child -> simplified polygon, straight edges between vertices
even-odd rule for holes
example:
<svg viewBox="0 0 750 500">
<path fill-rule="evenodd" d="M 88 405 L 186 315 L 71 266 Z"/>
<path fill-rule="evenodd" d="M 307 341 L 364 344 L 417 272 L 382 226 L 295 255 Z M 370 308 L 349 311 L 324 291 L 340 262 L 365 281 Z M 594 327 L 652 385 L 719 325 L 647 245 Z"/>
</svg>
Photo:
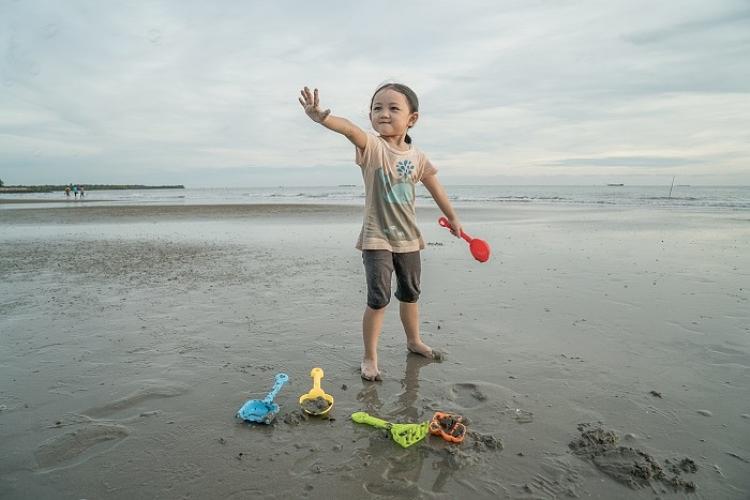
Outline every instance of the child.
<svg viewBox="0 0 750 500">
<path fill-rule="evenodd" d="M 367 304 L 363 318 L 364 357 L 361 366 L 361 376 L 366 380 L 381 380 L 377 356 L 377 345 L 383 322 L 385 309 L 390 300 L 392 273 L 396 272 L 397 286 L 395 297 L 400 301 L 400 316 L 407 339 L 407 350 L 438 361 L 443 356 L 421 341 L 419 330 L 419 314 L 418 303 L 421 268 L 420 251 L 425 246 L 415 220 L 415 183 L 421 181 L 450 222 L 453 234 L 460 238 L 461 224 L 436 174 L 437 170 L 422 151 L 412 146 L 412 141 L 407 132 L 418 120 L 418 98 L 410 88 L 402 84 L 390 83 L 378 87 L 371 100 L 369 115 L 372 127 L 380 135 L 368 134 L 347 119 L 332 115 L 330 109 L 321 110 L 318 90 L 303 89 L 299 100 L 307 115 L 314 121 L 348 138 L 356 146 L 356 163 L 361 167 L 366 191 L 364 223 L 356 246 L 362 253 L 367 283 Z"/>
</svg>

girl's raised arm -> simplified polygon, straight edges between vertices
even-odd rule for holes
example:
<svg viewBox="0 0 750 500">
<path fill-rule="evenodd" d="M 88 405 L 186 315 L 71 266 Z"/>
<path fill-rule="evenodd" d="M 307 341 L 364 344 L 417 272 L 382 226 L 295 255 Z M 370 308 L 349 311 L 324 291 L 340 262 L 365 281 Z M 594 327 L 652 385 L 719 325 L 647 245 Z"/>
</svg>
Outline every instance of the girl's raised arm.
<svg viewBox="0 0 750 500">
<path fill-rule="evenodd" d="M 308 87 L 304 87 L 301 91 L 302 97 L 298 99 L 306 114 L 314 121 L 333 131 L 341 134 L 348 138 L 357 148 L 364 149 L 367 143 L 367 135 L 363 130 L 348 120 L 344 118 L 331 115 L 331 109 L 321 110 L 319 103 L 319 93 L 317 88 L 312 93 Z"/>
</svg>

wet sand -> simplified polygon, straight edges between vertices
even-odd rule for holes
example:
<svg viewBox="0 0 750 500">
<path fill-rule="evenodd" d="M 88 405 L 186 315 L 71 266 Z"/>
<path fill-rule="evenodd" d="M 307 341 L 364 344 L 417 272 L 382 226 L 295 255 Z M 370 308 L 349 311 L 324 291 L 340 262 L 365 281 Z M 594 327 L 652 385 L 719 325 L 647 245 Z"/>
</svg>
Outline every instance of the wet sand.
<svg viewBox="0 0 750 500">
<path fill-rule="evenodd" d="M 750 494 L 750 216 L 745 212 L 722 213 L 511 205 L 461 210 L 467 232 L 491 243 L 494 256 L 484 265 L 471 260 L 466 245 L 436 225 L 436 210 L 418 210 L 427 246 L 423 254 L 422 328 L 425 341 L 448 354 L 440 364 L 406 352 L 396 307 L 389 308 L 379 351 L 384 382 L 368 383 L 359 378 L 364 280 L 359 253 L 353 248 L 361 220 L 358 207 L 279 205 L 104 207 L 88 204 L 80 207 L 0 209 L 0 498 L 447 498 L 665 498 L 746 499 Z M 348 415 L 360 410 L 393 422 L 427 422 L 438 409 L 468 418 L 466 441 L 456 446 L 434 436 L 403 450 L 384 431 L 351 422 Z M 272 426 L 236 422 L 233 414 L 248 399 L 265 397 L 279 371 L 291 376 L 275 400 L 282 408 Z M 304 416 L 296 401 L 313 386 L 309 371 L 316 365 L 326 370 L 321 387 L 336 399 L 329 419 Z"/>
</svg>

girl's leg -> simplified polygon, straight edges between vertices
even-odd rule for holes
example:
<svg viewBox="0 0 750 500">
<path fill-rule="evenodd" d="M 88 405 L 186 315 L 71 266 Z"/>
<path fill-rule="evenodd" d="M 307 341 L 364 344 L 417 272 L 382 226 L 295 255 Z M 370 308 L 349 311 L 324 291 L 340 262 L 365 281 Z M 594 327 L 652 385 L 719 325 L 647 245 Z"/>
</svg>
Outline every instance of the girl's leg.
<svg viewBox="0 0 750 500">
<path fill-rule="evenodd" d="M 363 318 L 363 330 L 364 352 L 363 360 L 361 364 L 361 376 L 367 380 L 380 380 L 380 373 L 378 368 L 377 349 L 379 337 L 381 331 L 385 313 L 385 307 L 376 309 L 366 306 Z"/>
<path fill-rule="evenodd" d="M 378 367 L 377 350 L 378 340 L 382 328 L 386 307 L 390 301 L 391 289 L 391 282 L 393 270 L 393 260 L 391 252 L 383 250 L 364 250 L 362 254 L 367 284 L 367 304 L 363 317 L 363 331 L 364 353 L 361 368 L 362 379 L 371 380 L 380 380 L 380 373 Z"/>
<path fill-rule="evenodd" d="M 417 302 L 412 303 L 400 302 L 400 315 L 402 323 L 407 339 L 407 349 L 412 352 L 419 354 L 431 359 L 441 359 L 440 353 L 435 351 L 421 340 L 419 328 L 419 307 Z"/>
<path fill-rule="evenodd" d="M 394 254 L 394 265 L 398 286 L 395 294 L 400 303 L 400 317 L 407 339 L 407 350 L 434 360 L 442 359 L 442 355 L 423 342 L 420 336 L 419 307 L 417 301 L 420 295 L 421 265 L 420 251 L 406 253 Z"/>
</svg>

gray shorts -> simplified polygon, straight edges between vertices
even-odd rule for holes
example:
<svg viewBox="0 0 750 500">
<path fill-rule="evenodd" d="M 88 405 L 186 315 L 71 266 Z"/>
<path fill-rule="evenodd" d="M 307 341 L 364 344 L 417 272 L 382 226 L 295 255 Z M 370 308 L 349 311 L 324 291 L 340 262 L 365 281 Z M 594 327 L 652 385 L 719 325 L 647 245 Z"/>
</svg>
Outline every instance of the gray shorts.
<svg viewBox="0 0 750 500">
<path fill-rule="evenodd" d="M 367 288 L 367 305 L 373 309 L 381 309 L 390 303 L 392 274 L 395 270 L 397 284 L 395 296 L 400 302 L 416 303 L 420 294 L 421 261 L 419 251 L 404 253 L 395 253 L 385 250 L 362 250 L 362 256 L 366 274 Z"/>
</svg>

